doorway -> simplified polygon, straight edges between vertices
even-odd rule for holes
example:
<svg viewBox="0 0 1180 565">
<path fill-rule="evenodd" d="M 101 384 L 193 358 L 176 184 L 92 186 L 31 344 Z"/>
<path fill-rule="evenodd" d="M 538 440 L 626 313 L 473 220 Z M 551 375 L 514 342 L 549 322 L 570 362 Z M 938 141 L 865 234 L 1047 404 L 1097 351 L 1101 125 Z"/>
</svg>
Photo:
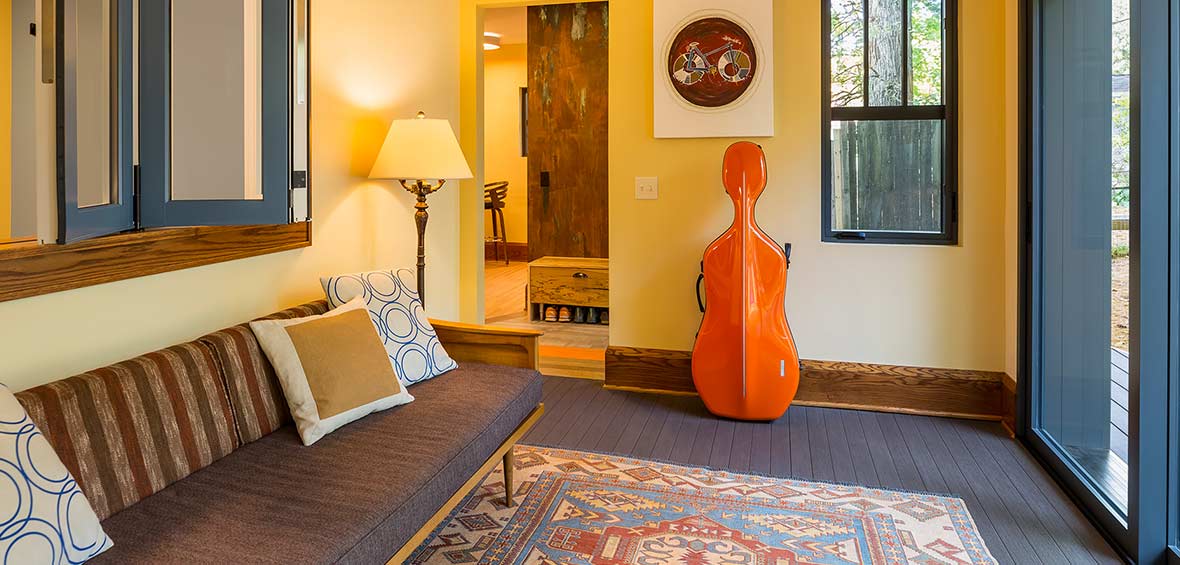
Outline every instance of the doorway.
<svg viewBox="0 0 1180 565">
<path fill-rule="evenodd" d="M 483 43 L 484 249 L 485 323 L 541 330 L 541 371 L 548 375 L 603 379 L 609 334 L 607 99 L 609 13 L 607 1 L 582 3 L 493 8 L 484 11 Z"/>
</svg>

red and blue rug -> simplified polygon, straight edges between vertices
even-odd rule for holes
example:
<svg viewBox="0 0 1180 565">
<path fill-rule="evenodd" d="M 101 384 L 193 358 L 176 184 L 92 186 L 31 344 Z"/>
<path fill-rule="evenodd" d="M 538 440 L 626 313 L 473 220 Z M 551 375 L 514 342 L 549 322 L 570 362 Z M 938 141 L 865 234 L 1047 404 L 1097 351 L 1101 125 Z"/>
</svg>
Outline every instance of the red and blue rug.
<svg viewBox="0 0 1180 565">
<path fill-rule="evenodd" d="M 517 507 L 505 508 L 502 471 L 493 471 L 416 551 L 409 563 L 419 564 L 658 565 L 700 565 L 995 564 L 962 500 L 952 497 L 748 475 L 612 456 L 556 449 L 518 446 L 516 450 Z"/>
</svg>

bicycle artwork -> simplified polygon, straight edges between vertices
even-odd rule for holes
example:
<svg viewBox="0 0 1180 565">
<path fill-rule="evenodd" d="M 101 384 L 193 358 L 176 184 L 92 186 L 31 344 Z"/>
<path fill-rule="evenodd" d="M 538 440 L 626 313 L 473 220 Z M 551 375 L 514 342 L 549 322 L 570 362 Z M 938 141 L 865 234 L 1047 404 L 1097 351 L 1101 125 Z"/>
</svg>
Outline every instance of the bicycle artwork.
<svg viewBox="0 0 1180 565">
<path fill-rule="evenodd" d="M 740 24 L 723 17 L 713 16 L 699 19 L 684 25 L 675 36 L 668 48 L 668 77 L 672 86 L 681 98 L 692 105 L 704 108 L 722 108 L 739 101 L 751 86 L 758 70 L 758 55 L 750 35 Z"/>
<path fill-rule="evenodd" d="M 774 42 L 774 0 L 652 0 L 652 48 L 651 55 L 653 79 L 652 134 L 657 139 L 769 137 L 774 135 L 775 121 L 774 81 L 776 73 Z"/>
</svg>

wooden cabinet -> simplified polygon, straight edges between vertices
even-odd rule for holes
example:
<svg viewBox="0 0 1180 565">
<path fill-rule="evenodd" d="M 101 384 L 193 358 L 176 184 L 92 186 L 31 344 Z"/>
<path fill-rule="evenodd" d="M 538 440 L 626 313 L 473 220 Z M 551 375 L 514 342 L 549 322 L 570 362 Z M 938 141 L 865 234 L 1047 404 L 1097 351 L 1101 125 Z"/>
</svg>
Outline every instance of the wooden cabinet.
<svg viewBox="0 0 1180 565">
<path fill-rule="evenodd" d="M 609 281 L 608 260 L 596 258 L 577 258 L 543 257 L 529 263 L 529 301 L 535 305 L 548 304 L 605 308 L 609 307 Z"/>
</svg>

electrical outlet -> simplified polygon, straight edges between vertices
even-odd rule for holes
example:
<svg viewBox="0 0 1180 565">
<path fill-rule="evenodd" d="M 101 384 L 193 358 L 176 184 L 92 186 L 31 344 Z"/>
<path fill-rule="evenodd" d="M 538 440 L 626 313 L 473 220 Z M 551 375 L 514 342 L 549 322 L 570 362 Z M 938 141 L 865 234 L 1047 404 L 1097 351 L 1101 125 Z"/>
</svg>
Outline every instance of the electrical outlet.
<svg viewBox="0 0 1180 565">
<path fill-rule="evenodd" d="M 636 177 L 636 200 L 657 200 L 659 196 L 658 177 Z"/>
</svg>

